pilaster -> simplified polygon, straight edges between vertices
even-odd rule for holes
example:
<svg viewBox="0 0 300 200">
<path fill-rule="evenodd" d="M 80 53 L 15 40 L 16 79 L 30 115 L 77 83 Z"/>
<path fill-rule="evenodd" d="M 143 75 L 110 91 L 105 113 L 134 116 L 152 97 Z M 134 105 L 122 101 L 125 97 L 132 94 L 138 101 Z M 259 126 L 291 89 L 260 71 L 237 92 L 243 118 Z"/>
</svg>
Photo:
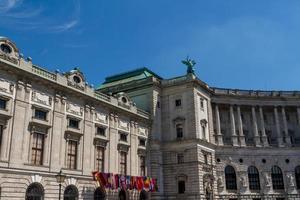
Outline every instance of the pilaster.
<svg viewBox="0 0 300 200">
<path fill-rule="evenodd" d="M 236 132 L 235 122 L 234 113 L 233 105 L 230 105 L 230 118 L 231 126 L 232 142 L 233 146 L 238 146 L 238 142 Z"/>
</svg>

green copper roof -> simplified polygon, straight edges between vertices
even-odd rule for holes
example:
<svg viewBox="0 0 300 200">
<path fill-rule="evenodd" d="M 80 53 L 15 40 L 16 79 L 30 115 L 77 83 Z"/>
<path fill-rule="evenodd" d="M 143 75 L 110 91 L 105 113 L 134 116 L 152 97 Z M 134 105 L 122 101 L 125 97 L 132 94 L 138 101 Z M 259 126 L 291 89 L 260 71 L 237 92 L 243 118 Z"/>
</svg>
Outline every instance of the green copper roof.
<svg viewBox="0 0 300 200">
<path fill-rule="evenodd" d="M 162 78 L 152 71 L 145 67 L 141 68 L 139 68 L 134 70 L 118 74 L 111 76 L 105 78 L 105 82 L 100 86 L 97 88 L 99 89 L 111 86 L 117 84 L 128 82 L 135 80 L 138 80 L 143 79 L 149 77 L 155 77 L 159 79 L 163 79 Z"/>
</svg>

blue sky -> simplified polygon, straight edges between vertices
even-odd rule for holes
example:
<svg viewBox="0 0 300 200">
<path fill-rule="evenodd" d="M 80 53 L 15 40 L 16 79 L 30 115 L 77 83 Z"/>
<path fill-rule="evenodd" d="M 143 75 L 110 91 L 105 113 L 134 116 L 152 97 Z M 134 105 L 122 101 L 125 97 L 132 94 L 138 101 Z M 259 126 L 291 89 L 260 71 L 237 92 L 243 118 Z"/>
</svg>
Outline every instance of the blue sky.
<svg viewBox="0 0 300 200">
<path fill-rule="evenodd" d="M 300 90 L 300 0 L 251 0 L 246 1 L 236 0 L 102 0 L 0 0 L 0 35 L 8 37 L 14 41 L 24 55 L 32 57 L 34 63 L 52 70 L 59 69 L 63 72 L 79 66 L 86 76 L 89 82 L 98 85 L 107 76 L 145 66 L 149 68 L 163 77 L 168 78 L 185 74 L 186 69 L 180 62 L 188 55 L 197 62 L 196 72 L 200 79 L 212 86 L 247 89 L 280 90 Z"/>
</svg>

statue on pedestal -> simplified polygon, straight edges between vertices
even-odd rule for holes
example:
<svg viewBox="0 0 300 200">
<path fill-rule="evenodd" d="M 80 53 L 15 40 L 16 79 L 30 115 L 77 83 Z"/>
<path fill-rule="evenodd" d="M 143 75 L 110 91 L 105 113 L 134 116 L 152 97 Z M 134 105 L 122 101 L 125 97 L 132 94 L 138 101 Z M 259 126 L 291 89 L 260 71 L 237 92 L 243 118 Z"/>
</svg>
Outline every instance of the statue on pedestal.
<svg viewBox="0 0 300 200">
<path fill-rule="evenodd" d="M 195 70 L 194 67 L 196 64 L 196 62 L 188 57 L 187 56 L 186 60 L 182 60 L 182 63 L 187 66 L 187 73 L 190 74 L 194 74 Z"/>
</svg>

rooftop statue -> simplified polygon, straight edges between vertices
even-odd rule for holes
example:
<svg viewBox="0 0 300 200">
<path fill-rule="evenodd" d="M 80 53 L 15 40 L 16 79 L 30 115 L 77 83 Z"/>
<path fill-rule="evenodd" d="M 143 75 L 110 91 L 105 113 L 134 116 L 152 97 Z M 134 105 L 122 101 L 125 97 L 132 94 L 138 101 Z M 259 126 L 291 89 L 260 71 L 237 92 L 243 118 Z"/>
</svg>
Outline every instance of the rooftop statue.
<svg viewBox="0 0 300 200">
<path fill-rule="evenodd" d="M 182 60 L 182 63 L 187 66 L 187 73 L 189 74 L 190 73 L 194 74 L 195 69 L 194 68 L 195 64 L 196 66 L 196 62 L 188 57 L 187 56 L 186 60 Z"/>
</svg>

